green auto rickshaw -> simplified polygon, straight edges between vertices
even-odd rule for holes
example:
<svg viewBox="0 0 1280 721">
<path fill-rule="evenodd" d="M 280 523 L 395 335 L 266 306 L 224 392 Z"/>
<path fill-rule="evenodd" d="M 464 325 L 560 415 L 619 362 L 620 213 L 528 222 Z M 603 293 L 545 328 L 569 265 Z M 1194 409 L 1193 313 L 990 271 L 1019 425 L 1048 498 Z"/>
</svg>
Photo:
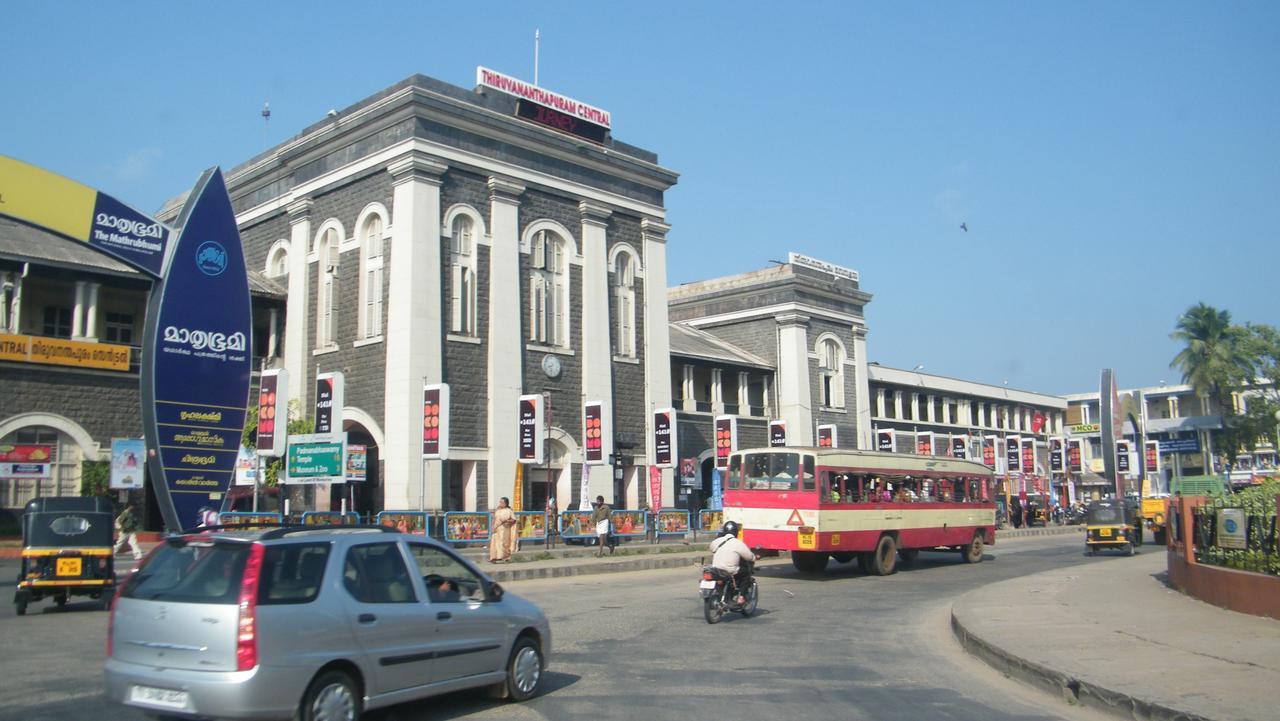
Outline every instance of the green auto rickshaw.
<svg viewBox="0 0 1280 721">
<path fill-rule="evenodd" d="M 1123 551 L 1127 555 L 1135 555 L 1137 547 L 1142 545 L 1142 519 L 1135 502 L 1119 499 L 1109 498 L 1090 502 L 1086 510 L 1086 547 L 1091 555 L 1096 555 L 1100 549 L 1114 549 Z"/>
<path fill-rule="evenodd" d="M 108 608 L 115 589 L 116 580 L 113 563 L 113 541 L 114 519 L 110 500 L 99 497 L 41 497 L 26 503 L 22 520 L 22 551 L 14 602 L 17 615 L 24 615 L 29 604 L 50 597 L 60 608 L 73 596 L 86 596 L 99 602 L 101 608 Z"/>
</svg>

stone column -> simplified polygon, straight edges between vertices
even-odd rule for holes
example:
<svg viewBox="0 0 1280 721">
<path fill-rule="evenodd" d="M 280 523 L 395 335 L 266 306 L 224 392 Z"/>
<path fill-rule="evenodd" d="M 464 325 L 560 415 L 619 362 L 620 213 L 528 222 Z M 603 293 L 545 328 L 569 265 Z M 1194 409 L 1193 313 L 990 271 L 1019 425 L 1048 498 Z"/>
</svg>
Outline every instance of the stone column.
<svg viewBox="0 0 1280 721">
<path fill-rule="evenodd" d="M 100 283 L 89 282 L 86 286 L 87 291 L 85 319 L 85 330 L 84 334 L 87 340 L 98 340 L 98 310 Z"/>
<path fill-rule="evenodd" d="M 308 285 L 310 281 L 309 264 L 307 258 L 311 248 L 311 222 L 310 215 L 313 203 L 310 199 L 300 199 L 286 207 L 290 225 L 288 292 L 286 302 L 286 318 L 284 348 L 284 365 L 289 375 L 291 400 L 297 400 L 303 409 L 307 409 L 310 384 L 307 377 L 309 348 L 309 330 Z"/>
<path fill-rule="evenodd" d="M 611 211 L 605 207 L 584 201 L 579 203 L 583 255 L 582 278 L 582 313 L 581 344 L 583 377 L 582 390 L 584 400 L 603 402 L 603 413 L 609 416 L 604 428 L 617 428 L 612 401 L 612 368 L 610 306 L 608 279 L 607 226 Z M 610 433 L 602 436 L 602 455 L 606 458 L 614 452 Z"/>
<path fill-rule="evenodd" d="M 487 484 L 489 505 L 493 505 L 497 498 L 512 495 L 518 455 L 518 398 L 523 392 L 522 367 L 525 340 L 521 297 L 519 207 L 525 185 L 498 177 L 490 177 L 488 181 L 491 223 L 488 342 L 487 346 L 489 387 L 488 430 L 489 459 Z M 612 488 L 610 481 L 602 485 Z"/>
<path fill-rule="evenodd" d="M 421 456 L 422 384 L 442 381 L 442 350 L 440 228 L 441 224 L 440 192 L 441 178 L 448 166 L 415 150 L 391 162 L 386 168 L 393 178 L 393 198 L 387 302 L 384 449 L 380 449 L 384 467 L 384 495 L 386 507 L 440 509 L 442 498 L 440 485 L 441 461 L 425 463 Z"/>
<path fill-rule="evenodd" d="M 778 329 L 778 363 L 779 417 L 787 421 L 789 432 L 794 428 L 794 441 L 788 439 L 793 445 L 810 446 L 814 444 L 814 435 L 807 334 L 809 317 L 799 314 L 785 314 L 777 317 Z"/>
<path fill-rule="evenodd" d="M 76 281 L 74 293 L 74 305 L 72 319 L 71 337 L 74 339 L 79 339 L 83 337 L 84 329 L 84 314 L 86 299 L 86 287 L 87 283 L 84 281 Z"/>
<path fill-rule="evenodd" d="M 647 458 L 653 459 L 653 409 L 666 406 L 671 400 L 671 378 L 669 326 L 667 299 L 667 279 L 666 236 L 672 226 L 651 218 L 641 220 L 641 233 L 644 250 L 644 329 L 645 407 L 650 411 L 646 415 L 646 444 Z M 673 506 L 675 494 L 672 469 L 662 469 L 662 506 L 667 507 Z M 647 479 L 641 479 L 640 483 L 647 483 Z"/>
</svg>

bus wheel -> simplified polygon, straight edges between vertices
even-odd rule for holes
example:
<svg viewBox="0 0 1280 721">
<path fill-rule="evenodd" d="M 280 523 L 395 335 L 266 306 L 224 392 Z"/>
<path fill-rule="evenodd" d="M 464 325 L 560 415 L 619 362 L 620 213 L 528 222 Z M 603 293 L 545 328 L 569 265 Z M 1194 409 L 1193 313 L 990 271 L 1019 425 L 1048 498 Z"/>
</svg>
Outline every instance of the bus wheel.
<svg viewBox="0 0 1280 721">
<path fill-rule="evenodd" d="M 920 550 L 916 549 L 899 549 L 898 554 L 900 562 L 904 564 L 912 564 L 918 556 Z"/>
<path fill-rule="evenodd" d="M 984 550 L 984 536 L 980 531 L 975 533 L 973 538 L 970 543 L 962 549 L 961 554 L 965 562 L 970 563 L 978 563 L 982 561 Z"/>
<path fill-rule="evenodd" d="M 895 539 L 889 535 L 885 535 L 880 538 L 872 559 L 872 571 L 875 575 L 884 576 L 893 574 L 896 570 L 897 551 Z"/>
<path fill-rule="evenodd" d="M 828 554 L 824 552 L 802 551 L 792 551 L 791 555 L 793 566 L 798 570 L 805 573 L 818 573 L 824 571 L 828 561 Z"/>
<path fill-rule="evenodd" d="M 831 556 L 835 561 L 842 564 L 846 564 L 852 561 L 856 558 L 857 554 L 853 552 L 841 552 L 837 553 L 832 553 Z"/>
</svg>

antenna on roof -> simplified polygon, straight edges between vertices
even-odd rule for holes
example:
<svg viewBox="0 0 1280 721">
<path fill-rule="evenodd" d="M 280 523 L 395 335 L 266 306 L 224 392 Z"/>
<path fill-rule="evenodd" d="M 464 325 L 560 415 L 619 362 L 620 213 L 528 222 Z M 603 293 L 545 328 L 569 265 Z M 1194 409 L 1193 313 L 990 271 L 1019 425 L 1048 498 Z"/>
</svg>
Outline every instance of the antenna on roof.
<svg viewBox="0 0 1280 721">
<path fill-rule="evenodd" d="M 540 30 L 535 28 L 535 47 L 534 70 L 534 85 L 538 86 L 539 64 L 540 38 Z"/>
<path fill-rule="evenodd" d="M 267 129 L 271 112 L 269 108 L 269 102 L 264 102 L 264 106 L 261 112 L 261 115 L 264 121 L 262 136 L 262 146 L 265 148 L 267 144 Z"/>
</svg>

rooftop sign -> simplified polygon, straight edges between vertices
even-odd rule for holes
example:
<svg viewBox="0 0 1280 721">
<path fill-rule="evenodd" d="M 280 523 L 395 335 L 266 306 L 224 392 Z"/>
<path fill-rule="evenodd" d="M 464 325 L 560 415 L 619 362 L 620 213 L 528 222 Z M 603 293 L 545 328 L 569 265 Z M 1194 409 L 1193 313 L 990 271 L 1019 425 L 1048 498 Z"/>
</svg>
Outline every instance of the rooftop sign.
<svg viewBox="0 0 1280 721">
<path fill-rule="evenodd" d="M 859 281 L 859 275 L 857 271 L 820 260 L 794 252 L 790 252 L 788 258 L 788 264 L 797 265 L 831 274 L 837 277 L 845 278 L 857 282 Z"/>
<path fill-rule="evenodd" d="M 483 67 L 477 67 L 477 85 L 497 90 L 518 97 L 517 114 L 523 118 L 568 133 L 603 143 L 606 132 L 612 127 L 609 112 Z"/>
</svg>

